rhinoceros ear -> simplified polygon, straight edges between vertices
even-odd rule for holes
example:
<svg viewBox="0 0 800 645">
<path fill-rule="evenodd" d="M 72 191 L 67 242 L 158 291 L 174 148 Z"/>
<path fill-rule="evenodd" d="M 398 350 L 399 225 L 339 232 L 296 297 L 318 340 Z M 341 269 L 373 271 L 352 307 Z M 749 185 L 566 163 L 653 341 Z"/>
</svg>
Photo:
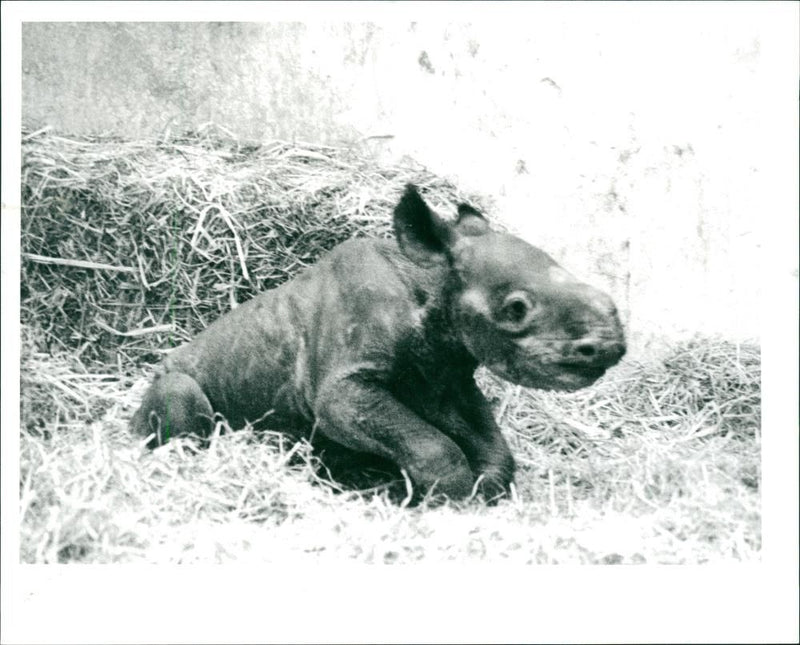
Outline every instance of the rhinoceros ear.
<svg viewBox="0 0 800 645">
<path fill-rule="evenodd" d="M 474 236 L 481 235 L 489 231 L 489 226 L 487 221 L 482 214 L 469 204 L 463 203 L 458 206 L 458 217 L 456 223 L 456 228 L 460 234 L 468 236 Z"/>
<path fill-rule="evenodd" d="M 442 219 L 431 210 L 419 194 L 415 185 L 408 184 L 394 211 L 394 229 L 400 248 L 412 261 L 423 266 L 429 266 L 446 262 L 449 256 L 449 250 L 455 238 L 453 226 Z"/>
</svg>

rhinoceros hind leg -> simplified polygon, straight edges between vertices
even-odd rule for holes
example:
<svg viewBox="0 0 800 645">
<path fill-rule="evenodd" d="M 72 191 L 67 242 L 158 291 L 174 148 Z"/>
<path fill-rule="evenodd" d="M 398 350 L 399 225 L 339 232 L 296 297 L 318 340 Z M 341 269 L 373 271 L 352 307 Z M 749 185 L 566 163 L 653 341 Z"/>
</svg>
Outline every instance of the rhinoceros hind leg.
<svg viewBox="0 0 800 645">
<path fill-rule="evenodd" d="M 140 407 L 131 420 L 131 429 L 138 435 L 151 438 L 146 445 L 150 448 L 154 448 L 165 443 L 172 437 L 194 434 L 203 437 L 209 436 L 213 428 L 213 409 L 207 397 L 197 382 L 188 375 L 178 372 L 158 373 L 145 396 Z"/>
</svg>

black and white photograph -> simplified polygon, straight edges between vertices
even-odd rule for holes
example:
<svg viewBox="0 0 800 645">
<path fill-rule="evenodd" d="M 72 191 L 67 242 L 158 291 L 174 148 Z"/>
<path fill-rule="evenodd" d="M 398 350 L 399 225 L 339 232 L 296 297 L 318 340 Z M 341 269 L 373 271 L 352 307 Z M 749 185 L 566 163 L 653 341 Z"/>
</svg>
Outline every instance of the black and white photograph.
<svg viewBox="0 0 800 645">
<path fill-rule="evenodd" d="M 5 642 L 796 642 L 798 587 L 798 126 L 800 5 L 792 2 L 458 2 L 48 3 L 3 3 L 3 569 L 4 614 L 16 616 Z M 247 633 L 213 620 L 214 604 L 235 605 L 224 581 L 233 570 L 255 624 Z M 102 620 L 112 614 L 117 586 L 135 627 Z M 73 618 L 86 588 L 101 622 Z M 412 616 L 436 617 L 436 597 L 453 624 L 427 626 Z M 169 622 L 190 609 L 209 614 L 188 625 Z M 265 609 L 286 601 L 293 628 Z M 32 619 L 52 604 L 61 621 Z M 172 626 L 140 625 L 151 613 Z"/>
</svg>

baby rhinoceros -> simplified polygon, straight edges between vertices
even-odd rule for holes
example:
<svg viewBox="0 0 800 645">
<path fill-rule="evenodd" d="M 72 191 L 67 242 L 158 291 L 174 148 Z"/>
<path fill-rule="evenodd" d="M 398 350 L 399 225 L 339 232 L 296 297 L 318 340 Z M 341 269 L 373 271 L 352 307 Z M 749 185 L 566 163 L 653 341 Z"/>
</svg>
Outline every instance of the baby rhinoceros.
<svg viewBox="0 0 800 645">
<path fill-rule="evenodd" d="M 514 474 L 514 460 L 487 401 L 473 379 L 480 363 L 500 377 L 526 387 L 572 391 L 592 384 L 623 357 L 626 342 L 611 298 L 571 276 L 542 251 L 512 235 L 491 231 L 485 218 L 468 204 L 459 204 L 457 221 L 449 223 L 432 212 L 413 185 L 408 185 L 394 211 L 395 240 L 355 239 L 342 243 L 319 262 L 284 285 L 255 297 L 219 319 L 191 341 L 169 354 L 132 420 L 133 429 L 156 446 L 177 435 L 210 435 L 215 412 L 225 416 L 232 428 L 267 420 L 270 428 L 328 443 L 356 454 L 381 458 L 406 471 L 418 494 L 436 493 L 458 500 L 477 492 L 490 500 L 507 493 Z"/>
</svg>

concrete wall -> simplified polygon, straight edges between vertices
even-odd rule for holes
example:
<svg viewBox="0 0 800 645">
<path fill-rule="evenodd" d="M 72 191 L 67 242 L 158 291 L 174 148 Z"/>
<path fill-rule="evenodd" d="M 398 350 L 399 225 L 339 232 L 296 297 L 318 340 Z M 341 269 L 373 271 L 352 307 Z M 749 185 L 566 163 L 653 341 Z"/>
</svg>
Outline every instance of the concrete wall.
<svg viewBox="0 0 800 645">
<path fill-rule="evenodd" d="M 213 121 L 243 138 L 262 140 L 273 138 L 366 145 L 387 162 L 408 154 L 433 170 L 494 198 L 498 212 L 528 240 L 541 245 L 573 272 L 613 292 L 638 343 L 653 335 L 670 337 L 693 331 L 718 332 L 733 338 L 757 336 L 760 287 L 760 173 L 769 153 L 760 133 L 770 116 L 770 40 L 781 18 L 751 5 L 702 3 L 694 10 L 624 4 L 604 6 L 602 16 L 585 5 L 567 5 L 545 12 L 534 3 L 526 20 L 444 22 L 340 23 L 24 23 L 22 47 L 23 124 L 33 128 L 49 125 L 69 133 L 112 133 L 131 137 L 162 136 Z"/>
</svg>

